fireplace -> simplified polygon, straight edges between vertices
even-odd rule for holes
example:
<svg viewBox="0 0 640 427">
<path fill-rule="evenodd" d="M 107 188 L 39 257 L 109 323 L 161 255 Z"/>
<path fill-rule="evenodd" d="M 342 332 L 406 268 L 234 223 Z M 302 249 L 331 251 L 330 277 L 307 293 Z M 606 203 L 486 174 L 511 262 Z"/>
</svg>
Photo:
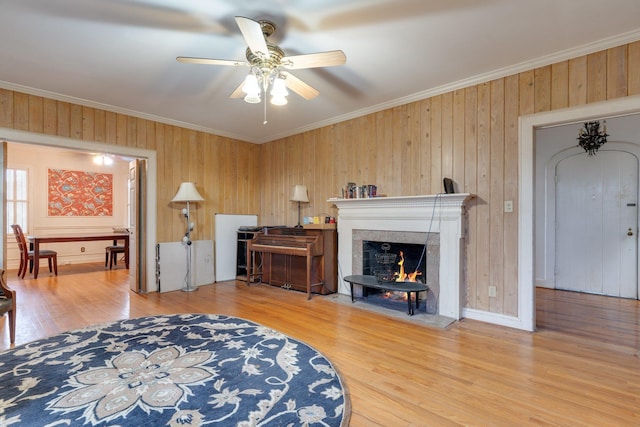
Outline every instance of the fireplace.
<svg viewBox="0 0 640 427">
<path fill-rule="evenodd" d="M 350 286 L 341 278 L 356 274 L 366 274 L 363 270 L 363 242 L 368 241 L 426 245 L 432 254 L 426 258 L 427 283 L 437 300 L 433 304 L 437 314 L 460 320 L 464 297 L 464 242 L 466 225 L 465 216 L 465 204 L 472 196 L 468 194 L 439 194 L 437 195 L 370 198 L 360 199 L 330 199 L 338 208 L 338 259 L 341 277 L 338 293 L 350 296 Z"/>
</svg>

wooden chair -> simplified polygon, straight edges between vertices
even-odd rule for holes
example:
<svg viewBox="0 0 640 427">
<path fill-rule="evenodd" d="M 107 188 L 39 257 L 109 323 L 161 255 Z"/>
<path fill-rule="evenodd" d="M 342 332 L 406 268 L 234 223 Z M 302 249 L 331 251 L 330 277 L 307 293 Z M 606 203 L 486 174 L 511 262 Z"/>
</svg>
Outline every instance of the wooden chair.
<svg viewBox="0 0 640 427">
<path fill-rule="evenodd" d="M 30 273 L 33 271 L 33 251 L 30 251 L 27 245 L 25 237 L 23 232 L 21 226 L 17 224 L 13 224 L 12 227 L 20 252 L 20 264 L 18 274 L 19 278 L 24 278 L 28 264 Z M 56 276 L 58 272 L 57 265 L 57 252 L 52 250 L 42 249 L 39 252 L 39 257 L 48 259 L 49 272 L 54 272 Z"/>
<path fill-rule="evenodd" d="M 0 315 L 8 314 L 10 331 L 10 342 L 12 345 L 15 341 L 15 332 L 16 310 L 16 293 L 7 286 L 4 276 L 5 271 L 0 269 Z"/>
<path fill-rule="evenodd" d="M 117 245 L 114 240 L 114 244 L 109 246 L 105 247 L 105 269 L 108 265 L 109 269 L 112 269 L 113 265 L 117 265 L 117 257 L 119 253 L 125 253 L 125 247 L 121 245 Z"/>
</svg>

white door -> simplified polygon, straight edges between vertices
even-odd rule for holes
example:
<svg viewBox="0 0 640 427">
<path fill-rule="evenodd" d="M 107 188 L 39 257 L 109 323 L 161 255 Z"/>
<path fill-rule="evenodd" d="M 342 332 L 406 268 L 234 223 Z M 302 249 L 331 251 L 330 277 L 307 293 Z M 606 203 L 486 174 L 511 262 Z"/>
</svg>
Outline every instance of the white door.
<svg viewBox="0 0 640 427">
<path fill-rule="evenodd" d="M 556 221 L 555 288 L 621 297 L 638 298 L 637 276 L 638 160 L 633 154 L 619 151 L 601 151 L 591 158 L 584 153 L 568 157 L 559 162 L 556 168 Z"/>
</svg>

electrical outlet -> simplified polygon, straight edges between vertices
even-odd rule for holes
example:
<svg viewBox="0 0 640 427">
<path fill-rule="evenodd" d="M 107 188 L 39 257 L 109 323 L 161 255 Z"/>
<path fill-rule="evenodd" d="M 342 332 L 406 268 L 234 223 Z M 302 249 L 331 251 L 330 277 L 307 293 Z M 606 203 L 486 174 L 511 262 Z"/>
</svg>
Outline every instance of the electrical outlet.
<svg viewBox="0 0 640 427">
<path fill-rule="evenodd" d="M 489 297 L 496 297 L 497 295 L 497 290 L 496 286 L 490 286 L 489 285 L 488 290 Z"/>
<path fill-rule="evenodd" d="M 513 201 L 509 200 L 508 201 L 504 201 L 504 212 L 507 213 L 512 213 L 513 211 Z"/>
</svg>

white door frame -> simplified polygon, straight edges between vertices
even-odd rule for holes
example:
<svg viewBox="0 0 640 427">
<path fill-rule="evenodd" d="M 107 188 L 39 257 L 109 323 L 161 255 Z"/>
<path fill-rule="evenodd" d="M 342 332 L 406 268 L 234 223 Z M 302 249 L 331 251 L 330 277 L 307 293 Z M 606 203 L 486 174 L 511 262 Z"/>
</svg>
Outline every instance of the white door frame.
<svg viewBox="0 0 640 427">
<path fill-rule="evenodd" d="M 113 154 L 131 157 L 143 158 L 147 160 L 147 201 L 146 205 L 147 215 L 147 236 L 146 240 L 147 250 L 146 264 L 147 268 L 147 292 L 157 291 L 157 285 L 155 279 L 155 248 L 157 243 L 156 232 L 156 220 L 157 156 L 156 152 L 152 150 L 128 147 L 103 143 L 80 140 L 4 128 L 0 128 L 0 140 L 12 142 L 31 144 L 93 152 L 108 152 Z"/>
<path fill-rule="evenodd" d="M 573 123 L 581 123 L 585 121 L 632 114 L 640 113 L 640 96 L 632 96 L 570 108 L 544 112 L 520 117 L 519 122 L 520 135 L 519 140 L 519 177 L 518 236 L 518 318 L 510 326 L 530 331 L 535 331 L 535 293 L 534 266 L 534 186 L 535 132 L 536 128 Z"/>
</svg>

